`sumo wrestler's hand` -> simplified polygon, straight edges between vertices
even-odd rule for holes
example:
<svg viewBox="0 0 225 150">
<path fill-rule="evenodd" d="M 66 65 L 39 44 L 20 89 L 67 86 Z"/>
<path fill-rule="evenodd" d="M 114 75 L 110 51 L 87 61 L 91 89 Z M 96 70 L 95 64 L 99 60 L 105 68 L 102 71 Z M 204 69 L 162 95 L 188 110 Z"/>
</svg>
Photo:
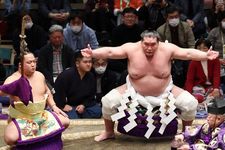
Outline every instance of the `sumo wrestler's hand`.
<svg viewBox="0 0 225 150">
<path fill-rule="evenodd" d="M 68 118 L 68 115 L 60 109 L 55 105 L 54 106 L 53 104 L 52 109 L 55 113 L 59 115 L 63 115 L 63 116 Z"/>
<path fill-rule="evenodd" d="M 89 44 L 88 44 L 87 48 L 85 48 L 81 50 L 81 54 L 85 57 L 92 57 L 92 50 Z"/>
<path fill-rule="evenodd" d="M 219 52 L 215 51 L 212 50 L 212 47 L 210 47 L 210 48 L 207 52 L 207 59 L 212 60 L 216 59 L 219 55 Z"/>
</svg>

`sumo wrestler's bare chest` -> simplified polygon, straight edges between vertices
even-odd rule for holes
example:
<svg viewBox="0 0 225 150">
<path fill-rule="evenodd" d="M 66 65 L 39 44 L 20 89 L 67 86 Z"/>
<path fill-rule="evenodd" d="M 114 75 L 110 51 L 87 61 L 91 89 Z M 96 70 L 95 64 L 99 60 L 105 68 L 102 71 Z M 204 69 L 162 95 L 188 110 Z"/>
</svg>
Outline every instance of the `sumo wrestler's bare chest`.
<svg viewBox="0 0 225 150">
<path fill-rule="evenodd" d="M 171 71 L 171 69 L 170 65 L 166 62 L 163 61 L 165 60 L 160 60 L 157 62 L 150 63 L 149 73 L 150 73 L 154 76 L 158 78 L 167 78 L 171 73 L 170 69 Z"/>
</svg>

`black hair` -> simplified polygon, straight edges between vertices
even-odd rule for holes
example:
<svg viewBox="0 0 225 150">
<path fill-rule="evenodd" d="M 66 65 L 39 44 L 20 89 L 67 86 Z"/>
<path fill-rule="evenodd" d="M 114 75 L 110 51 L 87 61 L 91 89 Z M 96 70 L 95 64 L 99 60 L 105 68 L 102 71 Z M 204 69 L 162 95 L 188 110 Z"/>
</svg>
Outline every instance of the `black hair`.
<svg viewBox="0 0 225 150">
<path fill-rule="evenodd" d="M 196 48 L 200 45 L 203 44 L 209 49 L 212 45 L 212 44 L 209 40 L 204 38 L 201 38 L 197 40 L 195 44 L 195 48 Z"/>
<path fill-rule="evenodd" d="M 71 14 L 68 19 L 69 23 L 72 19 L 73 21 L 75 18 L 79 18 L 83 23 L 84 21 L 84 14 L 81 12 L 75 12 Z"/>
<path fill-rule="evenodd" d="M 166 8 L 166 16 L 167 18 L 168 14 L 175 13 L 173 12 L 178 12 L 180 15 L 181 10 L 176 6 L 174 5 L 170 5 L 170 6 Z"/>
<path fill-rule="evenodd" d="M 84 57 L 80 51 L 76 52 L 75 51 L 73 56 L 74 58 L 75 63 L 77 61 L 79 61 Z"/>
<path fill-rule="evenodd" d="M 218 20 L 219 24 L 224 18 L 225 20 L 225 11 L 221 11 L 223 12 L 219 12 L 218 15 Z"/>
<path fill-rule="evenodd" d="M 138 15 L 138 13 L 136 9 L 132 7 L 128 7 L 124 9 L 122 13 L 122 15 L 125 15 L 127 13 L 132 13 L 136 15 Z"/>
</svg>

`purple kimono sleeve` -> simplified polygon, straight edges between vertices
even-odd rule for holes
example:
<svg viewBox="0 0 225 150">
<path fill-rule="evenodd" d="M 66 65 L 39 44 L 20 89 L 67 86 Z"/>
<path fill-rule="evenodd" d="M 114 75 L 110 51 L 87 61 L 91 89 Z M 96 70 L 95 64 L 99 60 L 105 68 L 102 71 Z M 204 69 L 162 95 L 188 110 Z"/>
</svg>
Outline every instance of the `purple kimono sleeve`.
<svg viewBox="0 0 225 150">
<path fill-rule="evenodd" d="M 0 86 L 0 90 L 5 93 L 10 95 L 17 96 L 18 96 L 23 103 L 27 106 L 30 100 L 31 101 L 33 102 L 32 92 L 32 88 L 29 83 L 29 82 L 25 77 L 21 76 L 19 79 L 11 83 L 2 85 Z"/>
</svg>

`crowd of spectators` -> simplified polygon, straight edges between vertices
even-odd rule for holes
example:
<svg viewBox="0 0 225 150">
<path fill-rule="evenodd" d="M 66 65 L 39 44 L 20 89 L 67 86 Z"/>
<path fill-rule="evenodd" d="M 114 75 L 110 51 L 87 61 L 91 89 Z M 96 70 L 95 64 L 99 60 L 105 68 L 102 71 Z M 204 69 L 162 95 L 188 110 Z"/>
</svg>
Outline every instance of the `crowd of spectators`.
<svg viewBox="0 0 225 150">
<path fill-rule="evenodd" d="M 33 1 L 29 0 L 4 0 L 4 10 L 1 16 L 8 23 L 7 38 L 13 41 L 13 46 L 16 51 L 16 56 L 19 56 L 20 43 L 21 21 L 22 16 L 26 18 L 25 30 L 27 45 L 30 51 L 33 52 L 38 61 L 38 70 L 44 74 L 46 81 L 55 93 L 54 97 L 57 105 L 65 111 L 72 118 L 95 118 L 100 117 L 100 113 L 98 106 L 101 106 L 101 97 L 113 88 L 124 82 L 127 71 L 127 60 L 105 60 L 103 59 L 90 61 L 77 55 L 81 49 L 89 46 L 93 49 L 103 46 L 118 46 L 128 42 L 135 42 L 139 41 L 141 32 L 145 30 L 157 30 L 160 35 L 163 42 L 167 41 L 184 48 L 193 48 L 196 41 L 200 38 L 204 38 L 211 42 L 213 49 L 221 53 L 218 60 L 220 73 L 216 75 L 220 77 L 217 89 L 224 88 L 225 78 L 225 6 L 225 0 L 86 0 L 82 10 L 73 8 L 71 4 L 79 1 L 65 0 L 37 0 L 38 9 L 31 11 Z M 172 60 L 172 73 L 174 84 L 184 89 L 185 81 L 190 79 L 189 75 L 194 70 L 188 67 L 193 67 L 193 62 L 189 65 L 189 61 Z M 196 70 L 203 69 L 201 73 L 203 77 L 204 69 L 199 64 Z M 199 74 L 192 74 L 191 79 L 198 78 Z M 94 116 L 90 115 L 87 111 L 96 112 Z M 193 92 L 191 87 L 189 85 L 189 92 Z M 210 69 L 209 74 L 216 71 Z M 77 87 L 82 86 L 83 89 Z"/>
</svg>

